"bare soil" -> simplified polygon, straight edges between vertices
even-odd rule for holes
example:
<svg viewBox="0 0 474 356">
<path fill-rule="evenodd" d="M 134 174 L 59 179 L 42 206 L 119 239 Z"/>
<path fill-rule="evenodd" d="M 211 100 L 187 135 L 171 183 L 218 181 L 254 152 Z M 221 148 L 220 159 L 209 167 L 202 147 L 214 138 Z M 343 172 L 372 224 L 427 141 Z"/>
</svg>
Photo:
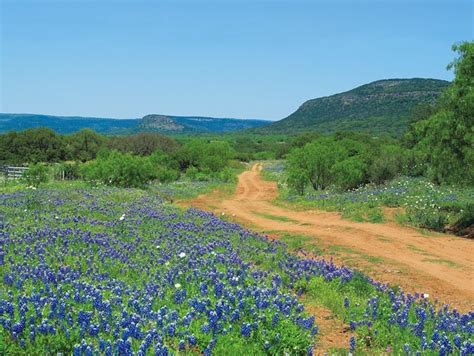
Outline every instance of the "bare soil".
<svg viewBox="0 0 474 356">
<path fill-rule="evenodd" d="M 332 258 L 337 262 L 361 270 L 378 281 L 400 286 L 407 292 L 429 293 L 429 298 L 442 303 L 448 303 L 462 311 L 474 310 L 474 241 L 446 234 L 429 233 L 413 228 L 402 226 L 392 222 L 378 224 L 354 222 L 342 219 L 338 213 L 315 210 L 297 211 L 288 207 L 277 206 L 274 202 L 279 192 L 276 183 L 263 180 L 260 175 L 262 164 L 255 164 L 251 169 L 240 174 L 235 195 L 224 195 L 217 191 L 180 203 L 185 206 L 192 206 L 226 216 L 255 230 L 268 234 L 277 239 L 283 233 L 303 235 L 310 237 L 309 244 L 314 243 L 324 258 Z"/>
</svg>

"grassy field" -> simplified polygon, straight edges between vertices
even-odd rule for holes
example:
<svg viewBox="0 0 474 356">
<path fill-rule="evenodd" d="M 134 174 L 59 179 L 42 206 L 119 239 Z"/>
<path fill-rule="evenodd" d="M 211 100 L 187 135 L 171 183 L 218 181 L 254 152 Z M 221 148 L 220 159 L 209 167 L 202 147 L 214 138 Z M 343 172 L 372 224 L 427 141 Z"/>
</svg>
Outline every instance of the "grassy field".
<svg viewBox="0 0 474 356">
<path fill-rule="evenodd" d="M 151 189 L 147 190 L 94 187 L 67 184 L 51 186 L 35 190 L 12 188 L 0 194 L 0 206 L 6 220 L 0 227 L 0 354 L 54 354 L 59 352 L 73 355 L 106 354 L 217 354 L 308 354 L 318 342 L 318 315 L 311 315 L 305 307 L 318 304 L 327 308 L 356 335 L 339 352 L 373 353 L 390 352 L 399 353 L 422 352 L 426 354 L 472 353 L 473 313 L 463 315 L 446 307 L 439 310 L 419 295 L 409 295 L 376 282 L 357 272 L 319 259 L 303 259 L 294 254 L 293 246 L 271 240 L 205 212 L 194 209 L 182 210 L 165 201 Z"/>
</svg>

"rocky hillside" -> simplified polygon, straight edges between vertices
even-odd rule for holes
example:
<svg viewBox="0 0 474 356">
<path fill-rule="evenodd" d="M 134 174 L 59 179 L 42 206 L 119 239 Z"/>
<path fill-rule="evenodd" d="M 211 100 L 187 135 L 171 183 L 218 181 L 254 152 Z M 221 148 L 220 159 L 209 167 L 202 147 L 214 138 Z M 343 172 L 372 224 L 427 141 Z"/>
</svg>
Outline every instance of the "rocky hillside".
<svg viewBox="0 0 474 356">
<path fill-rule="evenodd" d="M 269 121 L 252 119 L 244 120 L 224 118 L 196 117 L 188 117 L 172 116 L 158 115 L 147 115 L 140 120 L 139 129 L 145 131 L 156 131 L 169 134 L 176 133 L 202 133 L 206 132 L 210 133 L 231 132 L 246 129 L 260 127 L 269 124 Z"/>
<path fill-rule="evenodd" d="M 315 130 L 323 132 L 348 131 L 366 131 L 374 133 L 386 133 L 398 135 L 404 132 L 408 125 L 413 108 L 419 104 L 434 103 L 441 93 L 450 83 L 442 80 L 413 78 L 415 79 L 391 79 L 376 81 L 342 93 L 310 100 L 305 102 L 292 114 L 284 119 L 259 129 L 256 131 L 269 133 L 298 132 L 309 130 Z"/>
</svg>

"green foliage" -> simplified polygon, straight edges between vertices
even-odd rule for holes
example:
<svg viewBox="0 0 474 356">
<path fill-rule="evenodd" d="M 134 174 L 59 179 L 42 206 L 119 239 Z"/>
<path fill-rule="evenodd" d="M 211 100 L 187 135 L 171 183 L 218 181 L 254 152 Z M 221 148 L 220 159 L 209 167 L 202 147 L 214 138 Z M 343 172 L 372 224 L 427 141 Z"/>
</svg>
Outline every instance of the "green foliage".
<svg viewBox="0 0 474 356">
<path fill-rule="evenodd" d="M 207 141 L 195 139 L 188 142 L 172 155 L 174 160 L 178 163 L 179 168 L 184 171 L 193 166 L 198 171 L 207 174 L 215 173 L 219 172 L 227 166 L 234 155 L 234 153 L 228 142 L 224 141 Z"/>
<path fill-rule="evenodd" d="M 287 183 L 291 190 L 295 192 L 299 195 L 303 195 L 306 187 L 308 183 L 307 173 L 304 169 L 297 166 L 297 162 L 291 161 L 288 162 L 289 167 L 287 175 Z M 298 152 L 295 152 L 295 155 L 293 159 L 298 160 Z"/>
<path fill-rule="evenodd" d="M 170 156 L 162 151 L 156 150 L 149 158 L 150 163 L 151 163 L 155 170 L 156 178 L 159 182 L 170 182 L 178 179 L 180 175 L 177 163 L 173 160 L 172 160 Z"/>
<path fill-rule="evenodd" d="M 170 153 L 175 151 L 178 147 L 178 143 L 173 139 L 157 133 L 141 132 L 141 133 L 125 136 L 118 136 L 110 138 L 107 144 L 108 148 L 143 156 L 150 155 L 157 151 L 161 151 L 169 154 Z"/>
<path fill-rule="evenodd" d="M 39 187 L 43 183 L 47 183 L 49 179 L 49 168 L 42 164 L 34 164 L 29 166 L 29 167 L 25 172 L 22 177 L 24 181 L 28 186 Z"/>
<path fill-rule="evenodd" d="M 331 168 L 331 172 L 334 178 L 334 184 L 338 187 L 343 190 L 347 190 L 355 188 L 359 186 L 364 180 L 365 176 L 366 166 L 364 162 L 361 158 L 357 157 L 351 157 L 344 160 L 338 162 Z"/>
<path fill-rule="evenodd" d="M 226 183 L 235 182 L 236 180 L 236 178 L 235 173 L 233 169 L 229 167 L 225 167 L 222 171 L 219 172 L 218 177 L 221 181 Z"/>
<path fill-rule="evenodd" d="M 10 132 L 0 136 L 0 162 L 16 164 L 46 162 L 57 162 L 65 159 L 67 151 L 65 142 L 51 130 L 46 128 L 40 128 L 36 129 L 30 129 L 19 132 Z"/>
<path fill-rule="evenodd" d="M 61 167 L 64 173 L 64 179 L 73 180 L 78 179 L 80 176 L 80 166 L 78 162 L 70 163 L 66 162 L 61 165 Z"/>
<path fill-rule="evenodd" d="M 305 144 L 303 146 L 294 148 L 287 157 L 286 169 L 289 187 L 300 194 L 303 194 L 306 186 L 311 185 L 314 190 L 324 190 L 332 187 L 342 190 L 353 189 L 369 181 L 380 182 L 390 179 L 401 172 L 404 166 L 403 151 L 400 147 L 391 143 L 383 144 L 381 140 L 364 135 L 342 134 L 331 136 L 320 136 L 311 142 L 307 143 L 296 140 L 298 145 Z"/>
<path fill-rule="evenodd" d="M 425 163 L 425 174 L 435 182 L 440 183 L 465 183 L 470 185 L 474 180 L 474 60 L 474 42 L 465 42 L 452 48 L 459 53 L 459 57 L 447 67 L 454 68 L 456 78 L 440 99 L 437 112 L 428 118 L 420 121 L 413 125 L 407 136 L 407 142 L 413 144 L 419 161 Z"/>
<path fill-rule="evenodd" d="M 436 107 L 433 105 L 425 103 L 423 103 L 414 107 L 413 109 L 411 118 L 410 123 L 413 124 L 419 121 L 424 120 L 428 118 L 433 115 L 436 111 Z"/>
<path fill-rule="evenodd" d="M 398 145 L 385 145 L 380 147 L 380 150 L 378 155 L 372 162 L 369 168 L 368 173 L 370 182 L 377 184 L 382 184 L 394 178 L 402 172 L 403 172 L 407 164 L 408 152 Z"/>
<path fill-rule="evenodd" d="M 97 153 L 106 141 L 106 137 L 102 136 L 90 129 L 83 129 L 65 138 L 68 145 L 69 156 L 74 159 L 84 162 L 91 160 L 95 158 Z"/>
<path fill-rule="evenodd" d="M 101 151 L 96 160 L 84 164 L 81 170 L 84 179 L 90 182 L 121 187 L 142 187 L 151 180 L 157 177 L 157 173 L 149 159 L 144 157 L 134 156 L 128 153 L 121 153 L 117 151 Z"/>
<path fill-rule="evenodd" d="M 448 223 L 448 213 L 444 211 L 435 212 L 431 209 L 419 209 L 419 207 L 415 205 L 416 206 L 408 206 L 406 209 L 406 221 L 412 225 L 434 230 L 438 231 L 442 231 Z"/>
<path fill-rule="evenodd" d="M 341 157 L 341 149 L 335 145 L 332 140 L 325 138 L 307 144 L 303 147 L 294 149 L 288 157 L 287 169 L 289 172 L 289 183 L 291 187 L 302 193 L 303 184 L 311 184 L 315 190 L 324 189 L 328 187 L 332 181 L 331 170 L 334 165 Z M 300 174 L 301 178 L 297 178 Z"/>
</svg>

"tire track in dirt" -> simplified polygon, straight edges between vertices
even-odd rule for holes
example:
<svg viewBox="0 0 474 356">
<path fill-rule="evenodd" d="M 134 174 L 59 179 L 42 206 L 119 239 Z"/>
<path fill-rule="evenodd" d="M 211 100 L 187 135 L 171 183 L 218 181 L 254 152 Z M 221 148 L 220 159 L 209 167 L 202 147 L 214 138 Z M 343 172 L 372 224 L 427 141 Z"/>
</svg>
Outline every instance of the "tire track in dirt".
<svg viewBox="0 0 474 356">
<path fill-rule="evenodd" d="M 315 245 L 324 249 L 340 248 L 335 260 L 355 268 L 359 268 L 378 281 L 399 285 L 408 292 L 418 292 L 429 293 L 432 299 L 436 297 L 441 303 L 449 303 L 463 310 L 474 310 L 474 241 L 446 234 L 435 234 L 425 235 L 413 228 L 401 226 L 394 223 L 375 224 L 354 222 L 342 219 L 338 213 L 314 210 L 298 211 L 275 205 L 273 201 L 278 195 L 277 183 L 265 181 L 259 176 L 263 165 L 258 163 L 240 175 L 235 195 L 224 197 L 217 192 L 200 196 L 195 199 L 182 203 L 220 214 L 224 213 L 247 226 L 262 232 L 272 233 L 272 237 L 278 237 L 280 231 L 312 237 Z M 364 260 L 351 258 L 358 255 L 368 257 Z M 330 253 L 322 257 L 334 257 Z"/>
</svg>

